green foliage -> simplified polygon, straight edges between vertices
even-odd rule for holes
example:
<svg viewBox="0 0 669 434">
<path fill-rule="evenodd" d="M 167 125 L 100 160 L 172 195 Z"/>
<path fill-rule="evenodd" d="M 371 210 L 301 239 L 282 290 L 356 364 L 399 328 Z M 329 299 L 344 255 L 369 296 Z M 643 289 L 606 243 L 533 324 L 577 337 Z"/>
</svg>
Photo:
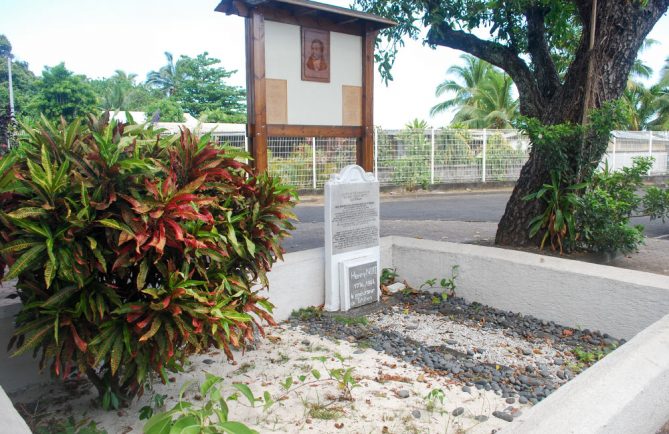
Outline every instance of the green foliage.
<svg viewBox="0 0 669 434">
<path fill-rule="evenodd" d="M 232 358 L 230 347 L 244 348 L 256 329 L 262 331 L 260 320 L 271 323 L 272 305 L 251 288 L 268 286 L 266 274 L 283 253 L 279 242 L 293 226 L 288 222 L 294 202 L 291 190 L 267 175 L 258 175 L 238 159 L 246 156 L 214 147 L 207 136 L 198 138 L 185 129 L 180 136 L 166 137 L 143 125 L 123 125 L 92 117 L 85 125 L 77 121 L 55 125 L 44 119 L 37 129 L 26 127 L 25 137 L 17 150 L 0 160 L 0 255 L 9 268 L 3 279 L 18 278 L 17 288 L 23 305 L 15 320 L 17 328 L 10 343 L 15 355 L 32 352 L 57 376 L 67 377 L 74 371 L 87 375 L 97 388 L 105 408 L 115 408 L 139 392 L 155 374 L 166 380 L 166 370 L 179 370 L 187 356 L 216 345 Z"/>
<path fill-rule="evenodd" d="M 383 268 L 381 272 L 380 281 L 381 284 L 386 286 L 391 284 L 395 282 L 396 278 L 398 277 L 398 273 L 396 272 L 396 268 Z"/>
<path fill-rule="evenodd" d="M 506 140 L 502 134 L 494 131 L 489 131 L 489 133 L 486 149 L 486 165 L 487 179 L 495 180 L 496 179 L 508 179 L 509 173 L 509 168 L 521 167 L 527 158 L 525 151 L 515 148 Z M 479 164 L 483 164 L 480 153 L 477 157 Z"/>
<path fill-rule="evenodd" d="M 224 82 L 237 71 L 228 71 L 221 67 L 215 67 L 220 63 L 219 59 L 207 57 L 209 53 L 205 52 L 193 58 L 182 56 L 176 64 L 177 74 L 176 88 L 174 95 L 181 103 L 185 111 L 196 117 L 205 112 L 215 113 L 220 111 L 229 116 L 236 116 L 244 120 L 246 107 L 245 102 L 246 93 L 242 88 L 230 86 Z"/>
<path fill-rule="evenodd" d="M 540 249 L 544 248 L 545 242 L 549 239 L 552 250 L 559 249 L 561 255 L 566 247 L 568 250 L 573 247 L 577 235 L 574 215 L 578 204 L 578 191 L 583 189 L 588 185 L 583 183 L 565 186 L 561 182 L 559 171 L 552 171 L 551 176 L 551 183 L 543 185 L 541 189 L 524 197 L 524 201 L 541 200 L 546 204 L 544 211 L 530 221 L 529 237 L 533 239 L 536 235 L 541 235 Z"/>
<path fill-rule="evenodd" d="M 403 39 L 408 38 L 417 39 L 426 34 L 420 30 L 422 26 L 428 28 L 426 41 L 431 43 L 431 35 L 438 36 L 440 26 L 461 30 L 467 33 L 478 34 L 483 31 L 490 35 L 488 39 L 508 47 L 512 47 L 515 52 L 529 57 L 527 23 L 526 14 L 531 6 L 541 6 L 546 11 L 545 20 L 545 38 L 550 55 L 559 74 L 563 75 L 572 60 L 580 39 L 582 27 L 577 9 L 573 3 L 556 0 L 543 0 L 539 1 L 525 0 L 504 1 L 500 0 L 459 0 L 435 4 L 413 0 L 356 0 L 353 4 L 362 10 L 395 20 L 399 25 L 381 31 L 381 36 L 388 40 L 387 44 L 377 43 L 380 50 L 375 56 L 379 69 L 384 80 L 392 80 L 391 70 L 398 49 L 404 45 Z"/>
<path fill-rule="evenodd" d="M 51 120 L 57 120 L 62 116 L 69 122 L 88 113 L 93 112 L 97 104 L 96 96 L 91 85 L 87 82 L 85 77 L 74 73 L 66 69 L 65 64 L 61 63 L 53 67 L 45 67 L 42 73 L 42 77 L 37 80 L 35 95 L 30 104 L 30 108 L 33 112 L 42 114 Z"/>
<path fill-rule="evenodd" d="M 644 214 L 649 216 L 651 220 L 661 219 L 664 224 L 669 215 L 669 189 L 662 189 L 655 186 L 647 188 L 644 196 L 642 200 L 642 208 Z"/>
<path fill-rule="evenodd" d="M 541 242 L 542 249 L 546 240 L 550 238 L 552 248 L 571 250 L 578 249 L 593 252 L 611 252 L 620 251 L 624 253 L 636 250 L 643 241 L 643 227 L 629 225 L 632 214 L 647 202 L 658 216 L 667 208 L 667 202 L 662 203 L 662 195 L 659 189 L 653 189 L 648 201 L 640 196 L 639 192 L 643 186 L 643 177 L 652 166 L 652 158 L 636 158 L 632 166 L 613 172 L 606 167 L 601 171 L 595 172 L 590 182 L 567 186 L 561 184 L 558 173 L 553 171 L 553 182 L 535 193 L 527 196 L 526 200 L 545 200 L 547 207 L 544 212 L 533 219 L 530 226 L 530 236 L 533 237 L 543 231 Z"/>
<path fill-rule="evenodd" d="M 544 125 L 537 119 L 533 118 L 521 117 L 518 122 L 518 128 L 529 136 L 533 149 L 541 156 L 539 158 L 549 164 L 550 171 L 558 174 L 563 186 L 590 180 L 599 164 L 601 157 L 608 147 L 612 131 L 624 122 L 626 113 L 624 105 L 619 101 L 604 103 L 600 109 L 592 110 L 590 114 L 590 122 L 585 125 L 566 123 L 551 125 Z"/>
<path fill-rule="evenodd" d="M 96 423 L 85 419 L 77 422 L 73 417 L 69 417 L 66 421 L 51 421 L 47 426 L 37 426 L 34 430 L 34 434 L 107 434 L 108 431 L 98 428 Z"/>
<path fill-rule="evenodd" d="M 333 319 L 337 322 L 347 326 L 360 325 L 364 326 L 368 325 L 368 319 L 364 316 L 355 316 L 351 317 L 351 316 L 336 315 Z"/>
<path fill-rule="evenodd" d="M 299 319 L 301 321 L 306 321 L 312 319 L 316 319 L 321 317 L 323 313 L 321 308 L 310 306 L 312 307 L 302 308 L 291 313 L 291 317 Z"/>
<path fill-rule="evenodd" d="M 456 285 L 455 281 L 458 276 L 459 265 L 455 265 L 451 267 L 451 276 L 448 278 L 442 278 L 440 279 L 434 278 L 426 280 L 418 289 L 428 291 L 438 289 L 441 291 L 440 298 L 438 297 L 432 300 L 433 304 L 437 304 L 444 300 L 444 301 L 451 297 L 455 296 Z"/>
<path fill-rule="evenodd" d="M 182 122 L 185 120 L 184 111 L 180 103 L 173 98 L 164 98 L 166 99 L 161 99 L 149 104 L 146 108 L 147 117 L 152 118 L 157 113 L 159 116 L 159 122 Z"/>
<path fill-rule="evenodd" d="M 184 400 L 184 393 L 193 383 L 186 383 L 182 388 L 179 395 L 179 402 L 169 411 L 156 414 L 148 420 L 143 429 L 144 434 L 185 433 L 214 433 L 247 434 L 258 433 L 241 422 L 229 420 L 229 408 L 227 402 L 232 399 L 237 399 L 236 396 L 227 398 L 222 385 L 224 379 L 205 372 L 205 381 L 199 386 L 199 392 L 206 402 L 201 406 L 195 406 L 190 402 Z M 239 393 L 247 399 L 251 406 L 254 406 L 257 400 L 246 385 L 239 383 L 233 383 L 232 387 Z"/>
<path fill-rule="evenodd" d="M 231 383 L 232 391 L 224 387 L 224 378 L 205 373 L 205 381 L 201 383 L 198 390 L 204 405 L 198 406 L 184 399 L 185 392 L 192 386 L 192 382 L 186 383 L 180 391 L 178 403 L 169 411 L 155 414 L 145 425 L 143 429 L 144 434 L 185 433 L 223 433 L 238 434 L 257 433 L 243 423 L 230 420 L 230 413 L 228 402 L 239 399 L 241 394 L 253 408 L 262 401 L 264 412 L 285 399 L 292 393 L 306 387 L 315 387 L 327 383 L 335 383 L 343 395 L 325 405 L 315 404 L 309 405 L 311 417 L 328 420 L 336 418 L 341 413 L 329 405 L 339 401 L 352 401 L 352 389 L 360 386 L 354 378 L 354 368 L 345 365 L 345 358 L 338 354 L 333 355 L 340 363 L 339 367 L 331 368 L 326 365 L 327 356 L 313 357 L 322 363 L 327 378 L 317 369 L 312 369 L 306 374 L 298 375 L 296 379 L 291 375 L 280 382 L 283 392 L 274 398 L 269 391 L 265 390 L 258 396 L 244 383 Z"/>
<path fill-rule="evenodd" d="M 215 66 L 221 63 L 219 59 L 209 57 L 207 51 L 193 58 L 183 55 L 175 62 L 171 53 L 166 52 L 167 64 L 157 71 L 153 71 L 148 74 L 146 83 L 151 87 L 161 90 L 167 97 L 173 98 L 180 104 L 184 111 L 196 117 L 206 114 L 210 122 L 219 122 L 229 119 L 240 121 L 245 121 L 245 91 L 238 87 L 228 86 L 224 81 L 237 71 L 228 71 L 224 68 Z"/>
<path fill-rule="evenodd" d="M 460 56 L 465 62 L 464 66 L 451 66 L 447 73 L 458 76 L 456 80 L 447 80 L 438 85 L 436 92 L 437 97 L 447 93 L 453 94 L 453 97 L 432 107 L 430 112 L 432 116 L 450 109 L 457 110 L 451 123 L 464 126 L 468 128 L 493 128 L 497 129 L 510 128 L 518 113 L 518 101 L 513 98 L 512 93 L 513 82 L 510 77 L 488 63 L 473 56 L 467 54 Z"/>
<path fill-rule="evenodd" d="M 163 98 L 162 94 L 155 90 L 150 89 L 143 84 L 135 84 L 136 74 L 129 74 L 121 70 L 117 70 L 112 77 L 95 80 L 91 80 L 91 84 L 98 96 L 100 108 L 112 111 L 148 111 L 150 116 L 153 113 L 148 108 L 150 104 L 154 104 Z"/>
<path fill-rule="evenodd" d="M 30 71 L 26 62 L 12 60 L 12 81 L 14 96 L 14 106 L 17 117 L 31 116 L 34 115 L 29 109 L 30 102 L 36 91 L 35 85 L 37 80 L 34 74 Z M 0 60 L 0 114 L 4 114 L 8 110 L 9 100 L 8 65 L 5 58 Z"/>
<path fill-rule="evenodd" d="M 389 161 L 392 170 L 392 181 L 397 185 L 401 185 L 410 191 L 415 190 L 419 186 L 425 189 L 429 186 L 430 162 L 431 145 L 427 132 L 428 125 L 426 121 L 415 119 L 406 125 L 405 129 L 400 132 L 399 136 L 399 140 L 403 147 L 403 151 Z"/>
<path fill-rule="evenodd" d="M 635 158 L 632 166 L 613 172 L 607 166 L 601 171 L 595 173 L 589 187 L 579 200 L 577 219 L 581 236 L 579 240 L 580 247 L 586 250 L 596 252 L 609 252 L 620 251 L 625 253 L 636 250 L 643 241 L 643 226 L 629 226 L 630 216 L 642 205 L 642 197 L 637 193 L 642 189 L 643 183 L 642 176 L 646 175 L 652 166 L 652 158 Z"/>
</svg>

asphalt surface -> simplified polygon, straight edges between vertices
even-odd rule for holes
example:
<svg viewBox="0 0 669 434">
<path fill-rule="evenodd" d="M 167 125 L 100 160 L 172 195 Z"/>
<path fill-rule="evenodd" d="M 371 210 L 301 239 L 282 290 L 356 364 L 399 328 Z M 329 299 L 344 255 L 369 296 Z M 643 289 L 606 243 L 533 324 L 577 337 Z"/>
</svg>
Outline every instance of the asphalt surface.
<svg viewBox="0 0 669 434">
<path fill-rule="evenodd" d="M 410 196 L 396 196 L 384 194 L 381 199 L 381 236 L 398 235 L 420 238 L 461 242 L 492 242 L 496 229 L 510 195 L 510 190 L 487 192 L 470 192 L 427 194 L 414 194 Z M 294 210 L 299 219 L 291 239 L 285 240 L 283 244 L 287 251 L 297 251 L 324 246 L 324 210 L 321 197 L 308 197 Z M 645 226 L 645 233 L 648 238 L 669 239 L 669 221 L 665 225 L 660 221 L 651 222 L 647 217 L 633 218 L 633 224 L 641 224 Z"/>
</svg>

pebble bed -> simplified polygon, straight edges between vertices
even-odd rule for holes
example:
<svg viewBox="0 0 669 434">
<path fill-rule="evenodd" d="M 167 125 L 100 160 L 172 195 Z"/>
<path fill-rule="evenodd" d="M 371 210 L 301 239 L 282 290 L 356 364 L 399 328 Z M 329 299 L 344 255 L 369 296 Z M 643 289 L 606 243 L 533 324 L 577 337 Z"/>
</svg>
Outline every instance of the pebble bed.
<svg viewBox="0 0 669 434">
<path fill-rule="evenodd" d="M 596 331 L 574 329 L 520 314 L 498 310 L 478 303 L 468 303 L 460 297 L 450 297 L 445 300 L 436 294 L 414 292 L 396 294 L 384 299 L 376 310 L 365 315 L 366 320 L 360 320 L 361 313 L 350 312 L 347 317 L 324 313 L 320 315 L 303 315 L 291 319 L 289 323 L 309 333 L 337 340 L 344 340 L 367 346 L 456 381 L 465 393 L 475 389 L 491 391 L 507 399 L 508 403 L 537 403 L 596 361 L 598 357 L 616 348 L 626 342 Z M 494 416 L 504 419 L 510 416 L 502 413 Z"/>
</svg>

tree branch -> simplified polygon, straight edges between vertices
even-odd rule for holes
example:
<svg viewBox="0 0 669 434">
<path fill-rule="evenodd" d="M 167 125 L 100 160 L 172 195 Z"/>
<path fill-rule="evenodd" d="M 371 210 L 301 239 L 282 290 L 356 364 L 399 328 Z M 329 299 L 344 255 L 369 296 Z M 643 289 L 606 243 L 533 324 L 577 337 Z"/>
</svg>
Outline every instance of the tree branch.
<svg viewBox="0 0 669 434">
<path fill-rule="evenodd" d="M 466 52 L 502 69 L 512 78 L 518 89 L 520 102 L 520 110 L 523 115 L 537 117 L 541 114 L 544 100 L 531 71 L 525 62 L 511 49 L 495 42 L 483 40 L 466 32 L 453 30 L 448 23 L 432 24 L 426 40 L 430 44 L 448 47 Z"/>
<path fill-rule="evenodd" d="M 559 75 L 552 58 L 545 37 L 545 17 L 546 11 L 544 8 L 533 6 L 526 10 L 528 47 L 528 51 L 531 57 L 534 68 L 534 74 L 540 91 L 545 98 L 550 99 L 561 85 Z"/>
</svg>

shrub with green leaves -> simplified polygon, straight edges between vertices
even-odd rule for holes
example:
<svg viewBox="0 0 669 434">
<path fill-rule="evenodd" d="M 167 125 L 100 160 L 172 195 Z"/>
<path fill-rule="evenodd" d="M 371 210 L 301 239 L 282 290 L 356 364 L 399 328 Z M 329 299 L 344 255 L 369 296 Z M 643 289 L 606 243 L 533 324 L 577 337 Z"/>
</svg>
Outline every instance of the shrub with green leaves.
<svg viewBox="0 0 669 434">
<path fill-rule="evenodd" d="M 639 208 L 642 202 L 642 197 L 639 193 L 643 186 L 643 178 L 652 167 L 653 159 L 641 157 L 634 159 L 632 166 L 626 167 L 616 171 L 610 171 L 607 165 L 602 170 L 595 172 L 588 188 L 580 199 L 576 214 L 580 235 L 578 243 L 582 249 L 593 252 L 611 252 L 620 251 L 626 253 L 636 250 L 643 241 L 643 226 L 633 226 L 629 224 L 633 213 Z"/>
<path fill-rule="evenodd" d="M 111 408 L 143 391 L 144 385 L 157 374 L 165 381 L 168 369 L 178 370 L 188 355 L 216 346 L 232 357 L 231 347 L 242 348 L 262 329 L 261 322 L 272 323 L 272 305 L 256 291 L 268 285 L 266 274 L 283 253 L 279 243 L 291 228 L 293 190 L 264 174 L 258 175 L 240 160 L 245 156 L 234 150 L 215 147 L 206 136 L 199 139 L 186 129 L 179 136 L 165 137 L 143 125 L 122 125 L 104 118 L 83 124 L 77 121 L 55 125 L 43 119 L 36 129 L 27 127 L 20 147 L 0 160 L 0 255 L 8 268 L 4 280 L 17 279 L 16 286 L 23 305 L 16 319 L 17 328 L 10 344 L 18 355 L 31 351 L 58 376 L 65 378 L 74 372 L 87 375 L 99 391 L 104 407 Z"/>
</svg>

